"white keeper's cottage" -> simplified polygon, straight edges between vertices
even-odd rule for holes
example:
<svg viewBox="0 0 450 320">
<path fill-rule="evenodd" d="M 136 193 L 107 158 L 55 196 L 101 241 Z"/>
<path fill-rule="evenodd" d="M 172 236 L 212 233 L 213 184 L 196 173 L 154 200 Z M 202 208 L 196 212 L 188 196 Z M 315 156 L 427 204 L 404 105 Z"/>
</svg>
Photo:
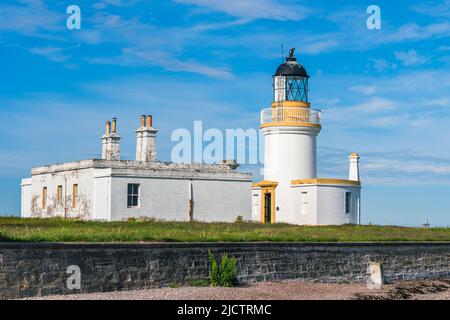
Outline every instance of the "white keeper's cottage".
<svg viewBox="0 0 450 320">
<path fill-rule="evenodd" d="M 320 111 L 311 109 L 308 100 L 308 81 L 309 77 L 304 67 L 298 63 L 294 55 L 294 49 L 291 49 L 285 63 L 280 65 L 273 76 L 274 100 L 270 108 L 262 110 L 260 127 L 264 137 L 264 180 L 252 185 L 252 219 L 264 223 L 284 222 L 294 224 L 311 225 L 360 224 L 360 184 L 358 163 L 359 157 L 357 153 L 352 153 L 349 158 L 350 165 L 348 180 L 329 178 L 317 178 L 316 138 L 321 129 L 320 118 Z"/>
<path fill-rule="evenodd" d="M 87 160 L 32 168 L 31 177 L 22 180 L 22 194 L 21 217 L 67 217 L 85 219 L 110 221 L 144 217 L 166 220 L 188 221 L 192 220 L 205 221 L 218 221 L 233 222 L 239 215 L 245 220 L 251 220 L 251 174 L 236 172 L 237 165 L 235 161 L 226 161 L 222 164 L 182 164 L 158 161 L 156 157 L 156 130 L 153 125 L 151 116 L 142 116 L 140 128 L 136 130 L 137 137 L 136 160 L 120 160 L 120 137 L 117 132 L 117 119 L 106 122 L 106 131 L 102 138 L 102 159 Z"/>
</svg>

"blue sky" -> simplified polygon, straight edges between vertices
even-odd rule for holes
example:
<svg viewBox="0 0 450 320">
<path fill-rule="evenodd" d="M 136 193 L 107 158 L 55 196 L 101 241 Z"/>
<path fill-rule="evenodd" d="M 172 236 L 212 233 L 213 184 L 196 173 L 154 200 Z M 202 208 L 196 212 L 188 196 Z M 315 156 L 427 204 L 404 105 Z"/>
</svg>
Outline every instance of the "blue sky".
<svg viewBox="0 0 450 320">
<path fill-rule="evenodd" d="M 268 107 L 272 98 L 271 77 L 280 61 L 280 45 L 297 48 L 297 57 L 310 73 L 310 99 L 314 108 L 323 110 L 323 129 L 319 136 L 319 175 L 323 177 L 345 177 L 347 173 L 347 156 L 352 151 L 360 152 L 363 184 L 363 223 L 418 225 L 428 218 L 433 225 L 450 225 L 450 1 L 339 1 L 213 0 L 131 1 L 119 0 L 77 1 L 5 0 L 0 6 L 0 214 L 18 214 L 20 210 L 20 178 L 28 176 L 32 166 L 98 157 L 104 121 L 118 116 L 123 158 L 130 159 L 134 156 L 135 140 L 133 130 L 138 126 L 140 114 L 153 114 L 159 131 L 158 149 L 161 160 L 169 160 L 171 147 L 170 134 L 176 128 L 192 129 L 194 120 L 202 120 L 204 128 L 258 128 L 259 110 Z M 66 29 L 66 8 L 70 3 L 81 7 L 82 30 Z M 382 30 L 370 30 L 366 28 L 367 8 L 371 3 L 381 7 Z M 244 168 L 257 172 L 257 168 Z"/>
</svg>

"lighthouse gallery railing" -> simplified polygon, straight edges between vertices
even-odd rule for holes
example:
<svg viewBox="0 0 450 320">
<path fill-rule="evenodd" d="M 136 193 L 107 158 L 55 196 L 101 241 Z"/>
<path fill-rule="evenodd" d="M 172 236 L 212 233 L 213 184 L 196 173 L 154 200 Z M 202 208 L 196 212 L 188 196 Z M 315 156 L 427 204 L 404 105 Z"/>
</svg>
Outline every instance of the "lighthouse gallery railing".
<svg viewBox="0 0 450 320">
<path fill-rule="evenodd" d="M 289 124 L 296 125 L 304 123 L 313 124 L 320 124 L 321 116 L 321 112 L 318 110 L 306 108 L 292 107 L 279 107 L 275 108 L 262 109 L 261 113 L 261 125 L 270 124 Z"/>
</svg>

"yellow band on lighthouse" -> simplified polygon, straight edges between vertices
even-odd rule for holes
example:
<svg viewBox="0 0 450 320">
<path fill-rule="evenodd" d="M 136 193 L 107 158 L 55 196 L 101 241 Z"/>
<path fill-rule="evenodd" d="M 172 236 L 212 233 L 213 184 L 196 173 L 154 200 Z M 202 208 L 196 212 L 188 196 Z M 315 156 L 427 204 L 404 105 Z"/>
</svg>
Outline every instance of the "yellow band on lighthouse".
<svg viewBox="0 0 450 320">
<path fill-rule="evenodd" d="M 310 108 L 310 104 L 309 102 L 301 101 L 291 101 L 286 100 L 282 101 L 274 101 L 271 106 L 272 106 L 272 108 L 282 107 L 303 108 Z"/>
</svg>

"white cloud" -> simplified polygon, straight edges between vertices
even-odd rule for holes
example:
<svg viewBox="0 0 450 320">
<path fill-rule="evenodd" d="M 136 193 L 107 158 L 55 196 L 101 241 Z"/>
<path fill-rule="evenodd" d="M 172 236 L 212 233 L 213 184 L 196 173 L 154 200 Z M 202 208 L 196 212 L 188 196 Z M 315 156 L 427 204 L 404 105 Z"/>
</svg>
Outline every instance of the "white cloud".
<svg viewBox="0 0 450 320">
<path fill-rule="evenodd" d="M 306 6 L 295 4 L 282 4 L 272 0 L 260 0 L 256 1 L 252 0 L 230 0 L 226 1 L 222 0 L 174 0 L 174 2 L 184 4 L 194 5 L 207 10 L 222 12 L 228 15 L 239 18 L 251 20 L 262 19 L 285 20 L 302 20 L 310 11 Z"/>
<path fill-rule="evenodd" d="M 325 39 L 327 40 L 319 41 L 314 41 L 307 43 L 303 44 L 301 48 L 303 53 L 304 52 L 310 54 L 318 54 L 332 50 L 336 48 L 339 44 L 337 40 L 329 39 Z"/>
<path fill-rule="evenodd" d="M 350 91 L 357 92 L 355 93 L 360 93 L 366 95 L 371 95 L 375 94 L 378 90 L 378 87 L 374 85 L 358 85 L 350 87 Z"/>
<path fill-rule="evenodd" d="M 370 124 L 372 128 L 376 127 L 383 128 L 395 127 L 396 126 L 400 123 L 404 124 L 409 120 L 409 116 L 407 115 L 401 115 L 395 114 L 397 115 L 379 115 L 379 116 L 368 119 L 368 123 Z"/>
<path fill-rule="evenodd" d="M 423 64 L 427 62 L 428 58 L 421 56 L 414 50 L 411 50 L 407 51 L 397 51 L 394 53 L 397 60 L 398 60 L 405 66 L 418 66 Z"/>
<path fill-rule="evenodd" d="M 80 29 L 76 36 L 78 40 L 82 41 L 84 43 L 91 45 L 99 44 L 103 42 L 104 40 L 103 34 L 97 30 L 84 29 Z"/>
<path fill-rule="evenodd" d="M 233 72 L 225 66 L 212 66 L 192 59 L 188 60 L 182 58 L 182 53 L 185 46 L 195 43 L 203 44 L 209 41 L 202 41 L 203 37 L 202 30 L 179 28 L 166 29 L 141 21 L 137 16 L 128 19 L 117 15 L 100 12 L 91 21 L 95 27 L 95 31 L 82 32 L 78 33 L 78 40 L 91 44 L 108 43 L 118 44 L 119 53 L 114 55 L 97 56 L 83 58 L 88 62 L 98 64 L 111 64 L 123 66 L 158 66 L 168 71 L 175 72 L 179 71 L 200 74 L 212 78 L 233 79 Z"/>
<path fill-rule="evenodd" d="M 363 76 L 364 75 L 340 76 L 324 75 L 314 84 L 321 96 L 318 101 L 330 101 L 333 97 L 339 102 L 334 104 L 316 103 L 318 107 L 325 108 L 323 115 L 324 128 L 331 129 L 335 135 L 340 136 L 344 140 L 353 139 L 354 135 L 364 137 L 372 145 L 377 143 L 395 143 L 399 145 L 406 145 L 411 144 L 418 148 L 431 149 L 433 145 L 440 143 L 446 145 L 445 140 L 450 138 L 446 124 L 450 119 L 450 109 L 444 107 L 450 105 L 448 94 L 450 87 L 450 77 L 445 70 L 442 71 L 399 71 L 396 75 L 392 74 Z M 341 84 L 332 90 L 328 89 L 337 83 Z M 353 136 L 347 137 L 345 132 L 346 130 Z M 386 132 L 393 132 L 393 136 L 388 136 Z M 373 134 L 367 132 L 377 132 L 378 136 Z M 349 88 L 352 93 L 348 93 Z M 381 130 L 390 130 L 385 132 Z"/>
<path fill-rule="evenodd" d="M 323 12 L 315 17 L 327 20 L 335 24 L 335 30 L 318 33 L 313 33 L 293 34 L 289 35 L 290 39 L 300 38 L 304 41 L 310 39 L 309 45 L 313 47 L 316 45 L 321 47 L 325 39 L 334 45 L 323 46 L 322 50 L 313 50 L 304 52 L 311 54 L 318 54 L 326 52 L 345 51 L 360 51 L 371 50 L 378 47 L 396 43 L 412 42 L 431 39 L 438 39 L 450 36 L 450 23 L 446 21 L 436 21 L 428 24 L 408 23 L 401 25 L 394 25 L 390 23 L 386 23 L 381 30 L 375 32 L 367 29 L 365 22 L 367 16 L 364 10 L 359 7 L 349 6 L 335 12 Z M 450 12 L 450 0 L 446 0 L 446 12 Z"/>
<path fill-rule="evenodd" d="M 140 1 L 141 0 L 98 0 L 100 1 L 96 1 L 93 5 L 94 8 L 99 9 L 104 9 L 108 7 L 108 6 L 121 7 L 125 7 L 133 5 Z"/>
<path fill-rule="evenodd" d="M 225 79 L 230 79 L 234 77 L 230 71 L 223 68 L 216 68 L 200 64 L 194 61 L 183 61 L 178 59 L 163 52 L 142 51 L 138 49 L 127 48 L 124 51 L 125 54 L 131 56 L 133 61 L 133 57 L 136 57 L 153 64 L 155 63 L 162 66 L 169 71 L 180 71 L 196 73 L 214 78 Z"/>
<path fill-rule="evenodd" d="M 104 11 L 110 6 L 130 6 L 130 2 L 119 0 L 105 0 L 97 2 L 95 6 L 101 9 L 92 16 L 88 16 L 84 18 L 86 25 L 91 25 L 89 29 L 82 29 L 77 32 L 66 33 L 62 37 L 60 31 L 66 31 L 64 20 L 67 15 L 52 11 L 40 0 L 20 1 L 25 5 L 0 5 L 0 31 L 11 31 L 34 37 L 51 37 L 54 42 L 50 45 L 36 45 L 27 49 L 30 53 L 46 57 L 49 61 L 62 62 L 69 60 L 71 56 L 62 44 L 66 44 L 74 41 L 89 45 L 112 44 L 116 45 L 116 50 L 109 52 L 107 56 L 85 56 L 80 58 L 85 61 L 95 63 L 107 63 L 131 66 L 159 66 L 170 72 L 176 72 L 181 71 L 195 73 L 214 78 L 227 79 L 233 78 L 233 72 L 226 66 L 209 65 L 193 59 L 189 60 L 180 58 L 185 47 L 197 43 L 201 45 L 209 42 L 208 37 L 203 35 L 204 30 L 193 27 L 161 27 L 141 21 L 141 17 L 133 16 L 129 18 Z M 66 66 L 73 67 L 76 65 L 72 64 Z M 114 56 L 114 52 L 119 53 Z"/>
<path fill-rule="evenodd" d="M 395 105 L 395 102 L 384 98 L 378 97 L 375 96 L 368 101 L 364 103 L 358 104 L 350 108 L 351 111 L 355 111 L 367 113 L 380 113 L 380 112 L 393 109 Z"/>
<path fill-rule="evenodd" d="M 345 127 L 357 131 L 361 129 L 376 128 L 383 128 L 394 127 L 403 121 L 407 120 L 398 115 L 399 111 L 398 110 L 401 105 L 396 100 L 383 98 L 376 96 L 372 96 L 368 99 L 364 97 L 365 93 L 364 96 L 360 97 L 361 102 L 349 105 L 336 105 L 325 110 L 323 115 L 324 121 L 324 125 L 340 128 Z"/>
<path fill-rule="evenodd" d="M 365 19 L 364 10 L 348 8 L 330 15 L 326 13 L 320 18 L 328 20 L 335 24 L 335 30 L 322 32 L 305 32 L 285 33 L 281 35 L 277 33 L 278 38 L 287 38 L 295 42 L 301 43 L 306 48 L 311 47 L 311 50 L 304 50 L 308 54 L 321 54 L 326 52 L 347 51 L 365 51 L 388 45 L 409 42 L 414 42 L 433 39 L 440 39 L 450 36 L 450 22 L 437 22 L 426 24 L 408 23 L 398 26 L 388 24 L 381 30 L 375 32 L 367 29 L 365 25 Z M 383 65 L 383 59 L 376 59 L 380 62 L 376 66 L 381 69 L 395 68 L 393 64 Z M 266 34 L 266 38 L 272 37 Z"/>
<path fill-rule="evenodd" d="M 397 65 L 384 59 L 376 59 L 370 58 L 368 59 L 371 63 L 368 67 L 372 68 L 378 71 L 378 72 L 382 72 L 388 70 L 393 70 L 397 68 Z"/>
<path fill-rule="evenodd" d="M 19 1 L 20 5 L 0 4 L 0 31 L 5 31 L 16 32 L 31 36 L 44 36 L 40 33 L 48 33 L 50 31 L 54 31 L 63 29 L 63 21 L 66 15 L 59 15 L 55 12 L 48 9 L 42 0 L 35 0 L 33 1 Z"/>
<path fill-rule="evenodd" d="M 124 48 L 120 56 L 106 57 L 99 57 L 86 59 L 88 62 L 98 64 L 109 64 L 125 66 L 159 66 L 168 71 L 177 72 L 187 72 L 199 74 L 212 78 L 223 79 L 233 79 L 234 77 L 233 73 L 229 69 L 221 67 L 213 67 L 198 63 L 194 61 L 186 61 L 178 59 L 170 53 L 161 51 L 151 50 L 146 51 L 140 48 Z"/>
<path fill-rule="evenodd" d="M 444 163 L 441 159 L 430 156 L 429 157 L 421 156 L 417 157 L 417 153 L 410 151 L 406 151 L 402 154 L 396 152 L 394 156 L 384 152 L 381 156 L 373 155 L 375 156 L 367 155 L 366 162 L 362 166 L 362 170 L 366 172 L 367 176 L 373 175 L 378 178 L 390 175 L 397 178 L 402 177 L 403 183 L 414 179 L 416 184 L 427 182 L 423 180 L 424 176 L 430 180 L 437 179 L 450 183 L 450 165 Z M 411 179 L 409 177 L 413 174 L 415 178 Z M 416 179 L 419 175 L 422 179 Z"/>
<path fill-rule="evenodd" d="M 366 148 L 363 150 L 359 150 L 360 158 L 361 179 L 365 185 L 407 185 L 450 184 L 450 166 L 445 158 L 433 155 L 424 154 L 415 150 L 399 148 L 395 150 L 390 150 L 386 147 L 383 152 L 369 150 L 374 148 Z M 341 149 L 333 147 L 319 147 L 318 153 L 319 165 L 319 174 L 322 176 L 334 177 L 337 175 L 344 178 L 348 171 L 348 163 L 347 156 L 355 149 Z"/>
<path fill-rule="evenodd" d="M 440 98 L 436 99 L 432 99 L 427 101 L 425 105 L 427 106 L 436 107 L 434 106 L 443 107 L 450 107 L 450 98 Z"/>
<path fill-rule="evenodd" d="M 450 23 L 446 22 L 440 23 L 434 23 L 426 25 L 419 25 L 415 23 L 411 23 L 403 25 L 396 31 L 389 34 L 383 39 L 380 41 L 383 43 L 399 42 L 412 41 L 423 40 L 433 38 L 439 38 L 446 37 L 450 35 Z"/>
<path fill-rule="evenodd" d="M 411 9 L 421 14 L 430 16 L 435 17 L 446 17 L 446 18 L 450 17 L 450 0 L 444 0 L 442 1 L 428 1 L 424 3 L 418 4 L 411 6 Z"/>
<path fill-rule="evenodd" d="M 46 46 L 48 47 L 39 47 L 31 48 L 29 51 L 34 54 L 42 56 L 53 62 L 64 62 L 70 59 L 72 55 L 64 53 L 65 49 L 63 48 L 59 48 L 51 46 Z"/>
</svg>

